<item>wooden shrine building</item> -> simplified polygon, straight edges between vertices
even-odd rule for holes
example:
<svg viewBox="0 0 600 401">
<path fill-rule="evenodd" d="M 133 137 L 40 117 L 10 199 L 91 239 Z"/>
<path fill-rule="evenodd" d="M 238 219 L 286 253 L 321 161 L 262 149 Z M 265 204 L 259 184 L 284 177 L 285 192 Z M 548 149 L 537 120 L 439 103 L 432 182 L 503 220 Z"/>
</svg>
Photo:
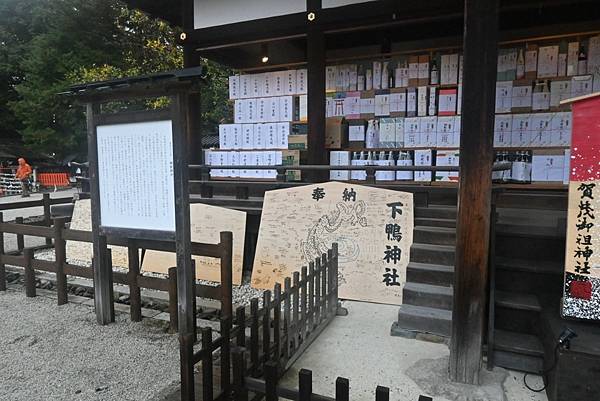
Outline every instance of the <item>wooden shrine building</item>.
<svg viewBox="0 0 600 401">
<path fill-rule="evenodd" d="M 224 179 L 205 167 L 215 161 L 202 148 L 198 95 L 190 95 L 189 106 L 192 137 L 188 138 L 191 201 L 242 209 L 249 213 L 246 247 L 247 268 L 251 265 L 264 191 L 331 179 L 335 173 L 319 166 L 362 165 L 354 162 L 383 161 L 398 165 L 405 157 L 422 166 L 458 166 L 448 173 L 415 171 L 409 180 L 399 172 L 390 179 L 367 169 L 365 184 L 415 193 L 415 230 L 401 307 L 393 331 L 407 336 L 421 331 L 451 338 L 450 377 L 457 382 L 476 383 L 485 357 L 488 364 L 538 373 L 552 367 L 547 391 L 551 400 L 593 399 L 600 389 L 589 377 L 599 369 L 598 329 L 593 323 L 564 321 L 559 315 L 563 286 L 570 150 L 570 105 L 560 101 L 600 90 L 600 8 L 596 0 L 439 0 L 420 1 L 362 0 L 230 0 L 126 0 L 127 4 L 182 28 L 179 40 L 184 49 L 184 67 L 195 67 L 206 57 L 233 69 L 230 91 L 236 123 L 253 123 L 242 115 L 258 103 L 244 103 L 244 91 L 253 91 L 251 76 L 271 73 L 256 93 L 291 95 L 288 146 L 298 153 L 279 156 L 298 167 L 301 177 L 282 170 L 272 177 L 231 176 Z M 560 348 L 554 360 L 555 341 L 566 324 L 580 334 L 568 350 Z M 265 88 L 289 77 L 292 70 L 295 91 Z M 436 130 L 406 128 L 430 118 L 435 117 Z M 370 127 L 365 121 L 377 121 L 378 142 L 369 144 Z M 491 172 L 494 163 L 511 162 L 509 169 Z M 219 165 L 241 166 L 241 159 L 227 159 Z M 391 124 L 396 124 L 396 136 L 383 140 Z M 354 171 L 335 178 L 355 181 Z M 331 129 L 336 119 L 346 131 Z"/>
</svg>

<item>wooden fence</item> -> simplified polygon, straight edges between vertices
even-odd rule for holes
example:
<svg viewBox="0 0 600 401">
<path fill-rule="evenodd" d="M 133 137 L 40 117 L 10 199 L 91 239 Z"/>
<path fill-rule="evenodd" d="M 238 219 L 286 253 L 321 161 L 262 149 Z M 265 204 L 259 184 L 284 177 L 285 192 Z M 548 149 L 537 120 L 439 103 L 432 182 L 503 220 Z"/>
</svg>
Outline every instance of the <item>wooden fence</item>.
<svg viewBox="0 0 600 401">
<path fill-rule="evenodd" d="M 249 401 L 249 393 L 253 393 L 255 399 L 264 397 L 266 401 L 276 401 L 282 398 L 297 401 L 348 401 L 350 397 L 350 383 L 348 379 L 340 377 L 336 378 L 335 391 L 335 398 L 314 393 L 312 386 L 312 371 L 305 369 L 300 369 L 298 376 L 298 389 L 292 389 L 278 385 L 279 373 L 277 361 L 268 361 L 265 365 L 264 379 L 258 379 L 247 375 L 248 370 L 246 366 L 247 352 L 243 347 L 235 347 L 232 352 L 233 368 L 233 379 L 232 400 L 237 401 Z M 389 387 L 377 386 L 375 390 L 375 401 L 389 401 L 390 397 Z M 417 401 L 434 401 L 431 397 L 420 395 Z"/>
<path fill-rule="evenodd" d="M 23 224 L 21 218 L 13 223 L 4 222 L 2 213 L 0 211 L 0 291 L 6 290 L 6 264 L 24 268 L 26 296 L 31 297 L 36 296 L 35 277 L 35 270 L 55 273 L 59 305 L 66 304 L 68 300 L 67 275 L 93 279 L 93 268 L 69 264 L 66 260 L 66 240 L 92 243 L 92 232 L 64 228 L 67 218 L 57 218 L 52 220 L 53 224 L 49 227 Z M 128 247 L 128 273 L 113 271 L 112 282 L 129 286 L 130 296 L 130 312 L 132 321 L 142 321 L 141 304 L 141 288 L 168 292 L 169 303 L 170 326 L 172 331 L 177 331 L 177 288 L 176 267 L 169 268 L 168 278 L 162 278 L 145 276 L 140 273 L 139 249 L 146 249 L 170 252 L 175 252 L 175 243 L 167 241 L 156 241 L 108 237 L 107 244 Z M 221 232 L 219 244 L 192 243 L 192 255 L 220 258 L 222 282 L 219 286 L 211 286 L 195 283 L 196 296 L 221 301 L 221 313 L 230 316 L 232 309 L 232 282 L 231 277 L 232 255 L 232 232 Z M 23 247 L 25 236 L 45 237 L 55 253 L 55 261 L 50 261 L 35 259 L 33 248 Z M 9 254 L 4 252 L 4 234 L 16 234 L 19 251 Z M 106 249 L 109 263 L 111 263 L 110 249 Z"/>
<path fill-rule="evenodd" d="M 259 298 L 251 299 L 249 310 L 242 306 L 238 307 L 234 316 L 221 316 L 220 336 L 216 340 L 212 340 L 212 328 L 206 327 L 201 329 L 201 350 L 193 354 L 191 370 L 196 363 L 201 363 L 202 379 L 202 401 L 223 400 L 231 398 L 234 383 L 231 373 L 231 346 L 245 347 L 249 364 L 244 372 L 255 379 L 266 373 L 266 363 L 275 364 L 278 378 L 282 375 L 318 336 L 337 314 L 338 308 L 338 255 L 337 244 L 333 244 L 332 249 L 305 267 L 284 280 L 283 290 L 279 283 L 275 284 L 273 291 L 263 291 L 262 308 L 259 308 Z M 220 368 L 219 385 L 215 396 L 215 379 L 213 371 L 213 352 L 220 351 Z M 188 388 L 186 392 L 182 391 L 182 400 L 188 401 L 194 400 L 194 383 L 182 383 L 182 388 Z"/>
</svg>

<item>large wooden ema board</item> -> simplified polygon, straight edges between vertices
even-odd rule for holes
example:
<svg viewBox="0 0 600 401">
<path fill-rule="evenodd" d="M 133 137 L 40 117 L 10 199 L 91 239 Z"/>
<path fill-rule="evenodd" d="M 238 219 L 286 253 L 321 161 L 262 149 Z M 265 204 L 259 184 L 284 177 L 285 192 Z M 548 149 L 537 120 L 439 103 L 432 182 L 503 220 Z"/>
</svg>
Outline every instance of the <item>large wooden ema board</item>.
<svg viewBox="0 0 600 401">
<path fill-rule="evenodd" d="M 70 225 L 70 229 L 92 232 L 91 211 L 91 201 L 87 199 L 76 201 Z M 76 241 L 67 241 L 66 246 L 66 256 L 68 260 L 91 264 L 93 254 L 93 244 Z M 125 247 L 115 246 L 108 246 L 111 250 L 113 267 L 128 268 L 128 252 Z"/>
<path fill-rule="evenodd" d="M 242 276 L 246 223 L 246 213 L 240 211 L 214 206 L 202 204 L 190 204 L 191 238 L 192 242 L 216 244 L 220 243 L 220 232 L 231 231 L 233 235 L 233 284 L 241 284 Z M 167 274 L 168 268 L 176 265 L 176 258 L 174 253 L 154 251 L 147 251 L 142 264 L 142 271 Z M 196 263 L 196 278 L 220 283 L 220 259 L 194 256 Z"/>
<path fill-rule="evenodd" d="M 573 103 L 573 123 L 571 167 L 570 172 L 568 218 L 565 269 L 565 281 L 563 303 L 563 315 L 567 317 L 600 320 L 600 223 L 596 217 L 600 217 L 600 95 Z"/>
<path fill-rule="evenodd" d="M 336 182 L 330 182 L 287 189 L 268 191 L 265 195 L 251 284 L 257 288 L 268 289 L 279 283 L 328 250 L 335 241 L 339 248 L 339 298 L 392 304 L 402 304 L 402 289 L 406 280 L 406 269 L 410 257 L 409 253 L 413 234 L 413 197 L 411 193 L 407 193 Z"/>
<path fill-rule="evenodd" d="M 212 243 L 219 244 L 221 231 L 231 231 L 233 235 L 233 284 L 241 284 L 245 233 L 246 213 L 214 206 L 199 204 L 191 204 L 190 209 L 192 242 Z M 169 268 L 176 265 L 175 253 L 152 251 L 146 251 L 142 265 L 142 271 L 167 274 Z M 220 282 L 220 263 L 219 259 L 203 257 L 193 257 L 196 261 L 196 275 L 198 279 Z M 71 229 L 92 231 L 91 216 L 91 205 L 90 200 L 79 200 L 75 205 L 71 223 Z M 93 254 L 93 244 L 74 241 L 67 241 L 67 259 L 91 264 Z M 113 266 L 124 268 L 128 268 L 128 253 L 126 248 L 118 246 L 111 246 Z"/>
</svg>

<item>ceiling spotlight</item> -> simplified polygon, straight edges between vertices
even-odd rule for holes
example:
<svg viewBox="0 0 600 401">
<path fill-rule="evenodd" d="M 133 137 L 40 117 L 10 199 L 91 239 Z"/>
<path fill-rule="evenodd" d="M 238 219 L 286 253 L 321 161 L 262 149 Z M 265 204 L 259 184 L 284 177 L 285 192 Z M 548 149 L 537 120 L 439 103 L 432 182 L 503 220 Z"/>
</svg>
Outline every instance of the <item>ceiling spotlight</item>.
<svg viewBox="0 0 600 401">
<path fill-rule="evenodd" d="M 262 63 L 266 63 L 269 61 L 268 48 L 268 44 L 262 44 L 261 49 L 261 59 Z"/>
</svg>

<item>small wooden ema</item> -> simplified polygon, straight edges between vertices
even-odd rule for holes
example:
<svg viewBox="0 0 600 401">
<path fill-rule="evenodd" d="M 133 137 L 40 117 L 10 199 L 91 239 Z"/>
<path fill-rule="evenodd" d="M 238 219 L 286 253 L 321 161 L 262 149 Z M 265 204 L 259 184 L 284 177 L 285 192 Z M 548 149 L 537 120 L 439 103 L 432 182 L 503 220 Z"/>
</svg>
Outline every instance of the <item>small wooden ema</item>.
<svg viewBox="0 0 600 401">
<path fill-rule="evenodd" d="M 406 270 L 410 257 L 409 253 L 413 235 L 413 195 L 408 193 L 337 182 L 330 182 L 280 190 L 267 191 L 265 195 L 251 283 L 255 288 L 268 289 L 279 283 L 327 251 L 335 241 L 339 247 L 339 298 L 394 304 L 402 304 L 402 289 L 406 280 Z M 386 228 L 391 230 L 388 235 Z"/>
<path fill-rule="evenodd" d="M 241 284 L 243 264 L 246 221 L 246 213 L 240 211 L 214 206 L 202 204 L 190 204 L 190 211 L 191 237 L 192 242 L 218 244 L 220 240 L 220 232 L 229 231 L 233 232 L 233 284 Z M 155 251 L 147 251 L 141 267 L 142 271 L 167 274 L 169 268 L 176 265 L 175 253 Z M 196 262 L 196 279 L 220 282 L 220 260 L 215 258 L 192 256 Z"/>
<path fill-rule="evenodd" d="M 572 152 L 570 168 L 569 197 L 566 253 L 565 262 L 565 282 L 562 312 L 564 316 L 594 320 L 600 320 L 600 310 L 598 306 L 600 299 L 600 224 L 597 219 L 600 214 L 600 93 L 593 94 L 568 100 L 561 103 L 573 103 L 573 111 Z"/>
<path fill-rule="evenodd" d="M 92 232 L 91 213 L 91 201 L 88 199 L 76 201 L 73 212 L 72 219 L 70 225 L 70 229 Z M 73 260 L 87 263 L 91 263 L 93 254 L 93 244 L 89 243 L 74 241 L 67 241 L 66 246 L 66 256 L 68 260 Z M 119 246 L 110 246 L 112 257 L 112 265 L 122 268 L 128 269 L 128 252 L 127 248 Z"/>
</svg>

